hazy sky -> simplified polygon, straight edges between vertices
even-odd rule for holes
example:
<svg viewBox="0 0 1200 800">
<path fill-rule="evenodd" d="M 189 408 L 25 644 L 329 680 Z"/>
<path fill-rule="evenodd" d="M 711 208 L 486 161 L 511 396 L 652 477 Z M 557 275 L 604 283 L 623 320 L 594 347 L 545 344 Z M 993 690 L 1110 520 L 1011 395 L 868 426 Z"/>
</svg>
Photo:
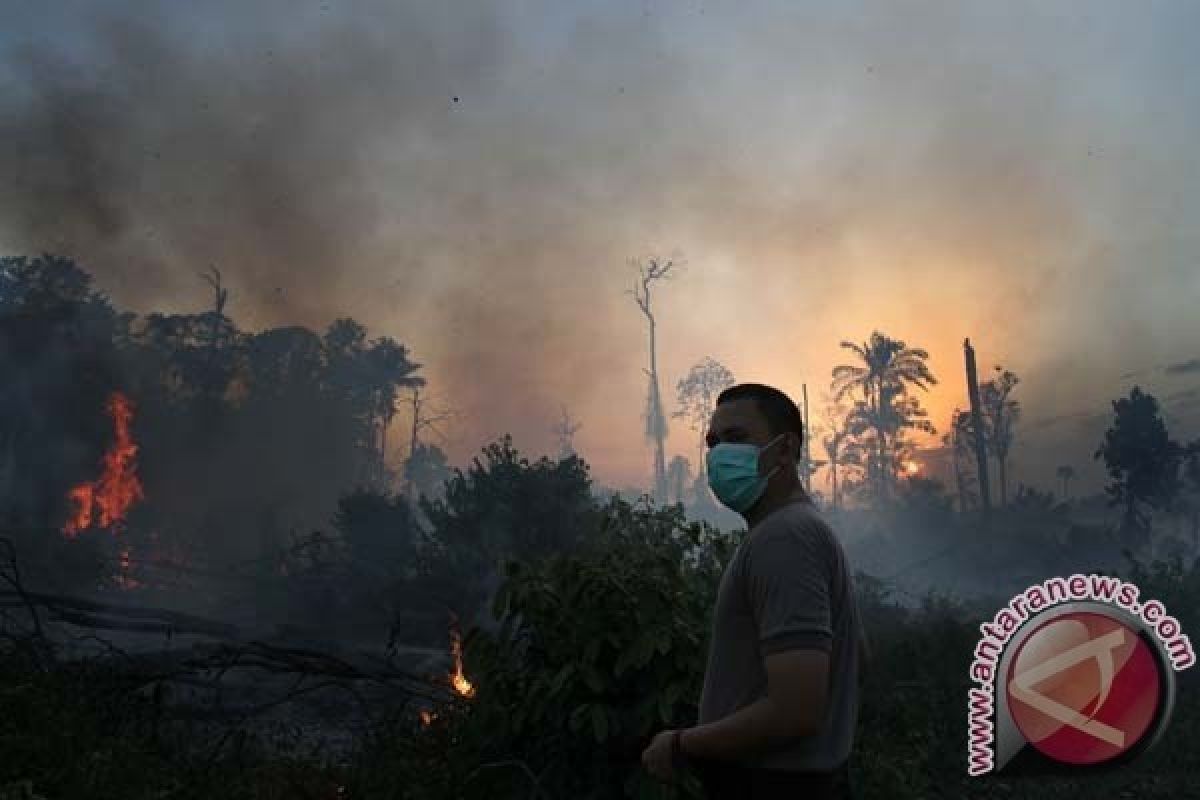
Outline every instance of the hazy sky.
<svg viewBox="0 0 1200 800">
<path fill-rule="evenodd" d="M 1193 3 L 754 3 L 648 2 L 340 3 L 38 3 L 0 0 L 6 21 L 0 39 L 0 252 L 61 252 L 80 259 L 118 303 L 136 310 L 201 310 L 209 298 L 197 272 L 215 263 L 232 289 L 228 311 L 245 329 L 297 322 L 319 327 L 348 314 L 410 346 L 438 398 L 461 413 L 446 447 L 457 464 L 506 431 L 531 455 L 551 451 L 561 403 L 583 424 L 575 442 L 603 484 L 646 484 L 652 457 L 643 436 L 645 324 L 630 296 L 632 258 L 675 257 L 687 267 L 655 292 L 664 394 L 704 355 L 719 359 L 740 379 L 773 383 L 796 395 L 807 381 L 815 420 L 843 339 L 863 340 L 876 328 L 929 351 L 939 385 L 924 398 L 940 431 L 964 397 L 961 342 L 970 335 L 985 374 L 1000 363 L 1022 376 L 1017 395 L 1024 405 L 1012 478 L 1052 486 L 1054 466 L 1068 461 L 1093 485 L 1102 472 L 1092 457 L 1115 399 L 1136 381 L 1162 399 L 1177 437 L 1200 435 L 1200 364 L 1167 370 L 1199 358 L 1200 49 L 1200 5 Z M 668 451 L 697 458 L 698 434 L 674 420 Z"/>
</svg>

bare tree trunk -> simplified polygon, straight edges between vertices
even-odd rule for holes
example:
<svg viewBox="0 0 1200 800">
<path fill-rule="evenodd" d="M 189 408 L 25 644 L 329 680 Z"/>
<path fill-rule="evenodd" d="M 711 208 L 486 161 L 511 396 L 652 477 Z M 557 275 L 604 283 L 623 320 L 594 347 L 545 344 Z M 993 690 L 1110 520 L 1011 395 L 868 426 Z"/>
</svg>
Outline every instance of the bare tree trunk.
<svg viewBox="0 0 1200 800">
<path fill-rule="evenodd" d="M 657 370 L 656 349 L 656 326 L 653 317 L 650 317 L 650 346 L 652 397 L 653 426 L 655 438 L 655 458 L 654 463 L 656 494 L 656 499 L 661 503 L 666 501 L 667 496 L 663 425 L 663 414 Z"/>
<path fill-rule="evenodd" d="M 987 466 L 987 458 L 974 352 L 968 338 L 964 340 L 964 348 L 968 388 L 972 419 L 974 445 L 976 454 L 980 496 L 985 520 L 990 518 L 991 506 Z"/>
</svg>

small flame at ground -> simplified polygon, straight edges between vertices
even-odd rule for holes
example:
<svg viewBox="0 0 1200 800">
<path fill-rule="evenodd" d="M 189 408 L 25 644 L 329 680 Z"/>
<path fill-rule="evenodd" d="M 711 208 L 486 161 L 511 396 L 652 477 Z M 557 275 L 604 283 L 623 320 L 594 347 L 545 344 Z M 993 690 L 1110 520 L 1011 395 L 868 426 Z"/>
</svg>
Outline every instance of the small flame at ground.
<svg viewBox="0 0 1200 800">
<path fill-rule="evenodd" d="M 93 526 L 112 529 L 122 523 L 129 508 L 144 497 L 143 488 L 136 474 L 135 460 L 138 449 L 132 438 L 130 427 L 133 415 L 132 404 L 122 393 L 114 392 L 108 399 L 106 410 L 112 420 L 114 429 L 114 441 L 104 456 L 101 476 L 95 481 L 81 483 L 67 492 L 73 511 L 63 528 L 63 533 L 71 537 Z"/>
<path fill-rule="evenodd" d="M 920 470 L 920 466 L 917 462 L 909 460 L 904 463 L 904 470 L 907 475 L 916 475 Z"/>
<path fill-rule="evenodd" d="M 454 662 L 454 671 L 451 677 L 452 684 L 457 692 L 464 697 L 471 697 L 474 693 L 474 688 L 463 672 L 461 652 L 461 638 L 456 628 L 452 628 L 450 632 L 451 636 L 451 649 Z"/>
<path fill-rule="evenodd" d="M 428 726 L 437 715 L 426 709 L 421 709 L 419 712 L 420 721 L 423 726 Z"/>
</svg>

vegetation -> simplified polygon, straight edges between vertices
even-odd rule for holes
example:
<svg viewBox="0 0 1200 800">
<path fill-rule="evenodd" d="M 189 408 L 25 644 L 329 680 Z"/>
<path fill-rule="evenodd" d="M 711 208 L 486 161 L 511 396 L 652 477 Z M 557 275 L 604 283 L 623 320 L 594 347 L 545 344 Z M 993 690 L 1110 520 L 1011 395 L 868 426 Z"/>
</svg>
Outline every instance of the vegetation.
<svg viewBox="0 0 1200 800">
<path fill-rule="evenodd" d="M 243 333 L 223 313 L 229 295 L 212 272 L 213 310 L 196 315 L 120 314 L 70 260 L 46 257 L 0 260 L 0 369 L 21 389 L 0 394 L 0 518 L 11 558 L 0 566 L 0 798 L 483 798 L 700 798 L 695 775 L 676 786 L 658 785 L 641 770 L 639 755 L 655 731 L 694 723 L 705 668 L 714 592 L 743 533 L 724 534 L 688 518 L 682 505 L 597 497 L 587 465 L 569 445 L 575 427 L 564 412 L 560 458 L 526 459 L 508 436 L 490 444 L 464 469 L 451 469 L 441 450 L 414 437 L 437 416 L 417 413 L 422 379 L 404 347 L 345 318 L 320 334 L 300 327 Z M 982 387 L 989 413 L 980 432 L 958 413 L 946 440 L 958 456 L 957 505 L 940 483 L 901 470 L 911 430 L 933 430 L 911 389 L 934 384 L 924 352 L 876 331 L 863 345 L 844 343 L 862 361 L 835 370 L 834 393 L 855 398 L 854 407 L 832 411 L 824 449 L 839 477 L 830 514 L 872 574 L 858 572 L 856 584 L 871 647 L 852 769 L 859 797 L 1081 797 L 1079 779 L 965 779 L 967 667 L 979 626 L 1005 597 L 910 591 L 901 578 L 926 567 L 1019 580 L 1053 571 L 1103 569 L 1130 541 L 1129 529 L 1161 539 L 1160 559 L 1127 558 L 1122 571 L 1194 631 L 1200 622 L 1200 570 L 1195 559 L 1200 502 L 1200 444 L 1173 441 L 1151 396 L 1137 388 L 1114 404 L 1114 424 L 1097 453 L 1110 471 L 1109 500 L 1123 511 L 1120 530 L 1086 516 L 1086 497 L 1065 505 L 1048 492 L 1021 483 L 985 533 L 972 513 L 970 439 L 982 435 L 1003 471 L 1018 414 L 1010 371 Z M 394 670 L 391 685 L 326 652 L 252 642 L 183 663 L 124 651 L 101 636 L 83 637 L 104 649 L 83 658 L 46 633 L 29 585 L 75 593 L 129 586 L 132 574 L 151 592 L 165 562 L 178 576 L 217 574 L 242 583 L 257 612 L 280 611 L 310 640 L 353 633 L 446 650 L 449 618 L 463 630 L 461 663 L 442 658 L 418 677 Z M 60 535 L 68 488 L 90 475 L 104 439 L 103 399 L 116 387 L 131 395 L 148 499 L 130 514 L 123 536 Z M 255 724 L 263 707 L 232 715 L 208 713 L 179 690 L 182 685 L 222 689 L 238 657 L 270 677 L 314 670 L 339 695 L 337 720 L 295 722 L 296 736 L 279 739 Z M 1186 797 L 1200 713 L 1191 672 L 1183 674 L 1175 720 L 1164 742 L 1132 767 L 1085 784 L 1094 796 Z M 685 416 L 697 423 L 732 376 L 708 359 L 678 386 Z M 413 445 L 402 477 L 383 458 L 401 392 L 414 397 Z M 1175 546 L 1159 519 L 1191 520 L 1192 548 Z M 691 466 L 678 456 L 664 473 L 681 501 Z M 663 264 L 641 277 L 649 322 L 649 283 L 667 274 Z M 662 416 L 652 358 L 651 406 Z M 97 621 L 113 609 L 94 608 L 74 618 Z M 276 710 L 295 699 L 286 694 L 263 705 Z M 1062 467 L 1063 495 L 1075 471 Z"/>
</svg>

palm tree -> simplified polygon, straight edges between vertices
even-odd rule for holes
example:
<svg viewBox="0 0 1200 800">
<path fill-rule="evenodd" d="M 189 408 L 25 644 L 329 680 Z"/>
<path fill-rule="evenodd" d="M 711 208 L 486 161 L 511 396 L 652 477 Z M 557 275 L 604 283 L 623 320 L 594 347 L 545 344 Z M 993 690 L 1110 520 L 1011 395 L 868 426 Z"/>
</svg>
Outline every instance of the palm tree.
<svg viewBox="0 0 1200 800">
<path fill-rule="evenodd" d="M 1075 471 L 1073 467 L 1069 465 L 1060 465 L 1056 471 L 1056 476 L 1062 481 L 1062 493 L 1064 501 L 1069 500 L 1069 482 L 1075 475 Z"/>
<path fill-rule="evenodd" d="M 851 413 L 851 429 L 861 433 L 869 430 L 873 433 L 874 452 L 868 462 L 868 479 L 874 478 L 880 498 L 886 502 L 889 496 L 891 479 L 888 454 L 890 438 L 907 426 L 933 433 L 933 428 L 927 420 L 919 419 L 925 415 L 915 397 L 908 397 L 907 391 L 910 384 L 925 390 L 937 381 L 926 365 L 927 351 L 909 346 L 876 330 L 865 343 L 859 344 L 843 340 L 840 346 L 855 353 L 861 363 L 836 366 L 832 371 L 832 391 L 835 402 L 853 392 L 860 392 L 862 396 Z"/>
</svg>

